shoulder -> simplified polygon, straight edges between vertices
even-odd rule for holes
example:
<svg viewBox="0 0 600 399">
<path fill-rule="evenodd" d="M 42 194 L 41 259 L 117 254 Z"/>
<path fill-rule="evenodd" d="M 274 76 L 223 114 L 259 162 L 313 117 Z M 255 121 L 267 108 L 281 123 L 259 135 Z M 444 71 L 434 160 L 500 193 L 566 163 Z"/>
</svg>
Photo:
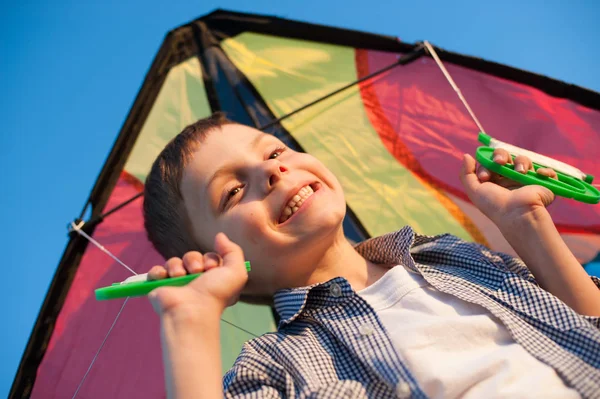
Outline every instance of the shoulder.
<svg viewBox="0 0 600 399">
<path fill-rule="evenodd" d="M 241 351 L 233 365 L 226 375 L 232 374 L 233 375 L 238 374 L 243 371 L 245 373 L 255 373 L 259 375 L 265 372 L 272 376 L 280 375 L 283 371 L 283 367 L 275 361 L 275 354 L 278 349 L 277 342 L 282 338 L 279 333 L 268 333 L 244 343 Z"/>
<path fill-rule="evenodd" d="M 244 394 L 260 392 L 261 397 L 279 397 L 279 393 L 285 391 L 286 385 L 286 372 L 284 368 L 273 359 L 273 352 L 276 348 L 272 346 L 276 343 L 277 333 L 269 333 L 245 343 L 239 356 L 223 378 L 223 387 L 227 397 L 231 396 L 235 397 Z"/>
<path fill-rule="evenodd" d="M 532 283 L 537 284 L 533 276 L 523 261 L 519 258 L 509 254 L 493 250 L 479 243 L 467 241 L 450 233 L 436 236 L 427 236 L 415 235 L 415 239 L 411 250 L 411 254 L 417 262 L 430 265 L 437 265 L 444 266 L 455 265 L 465 268 L 487 270 L 491 268 L 503 273 L 507 273 L 515 274 L 527 280 Z"/>
</svg>

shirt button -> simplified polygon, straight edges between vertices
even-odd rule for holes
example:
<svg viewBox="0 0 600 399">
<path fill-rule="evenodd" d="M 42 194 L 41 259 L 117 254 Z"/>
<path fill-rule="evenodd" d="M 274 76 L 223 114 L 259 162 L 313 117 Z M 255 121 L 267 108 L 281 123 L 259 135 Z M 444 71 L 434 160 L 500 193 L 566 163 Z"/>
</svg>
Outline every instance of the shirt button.
<svg viewBox="0 0 600 399">
<path fill-rule="evenodd" d="M 407 398 L 411 395 L 411 390 L 409 384 L 402 382 L 403 383 L 398 383 L 396 387 L 396 393 L 398 398 Z"/>
<path fill-rule="evenodd" d="M 330 287 L 330 292 L 332 296 L 337 297 L 341 296 L 342 292 L 342 290 L 338 283 L 332 283 Z"/>
<path fill-rule="evenodd" d="M 360 325 L 358 330 L 361 335 L 364 336 L 370 336 L 374 331 L 373 327 L 369 324 L 363 324 L 361 325 Z"/>
</svg>

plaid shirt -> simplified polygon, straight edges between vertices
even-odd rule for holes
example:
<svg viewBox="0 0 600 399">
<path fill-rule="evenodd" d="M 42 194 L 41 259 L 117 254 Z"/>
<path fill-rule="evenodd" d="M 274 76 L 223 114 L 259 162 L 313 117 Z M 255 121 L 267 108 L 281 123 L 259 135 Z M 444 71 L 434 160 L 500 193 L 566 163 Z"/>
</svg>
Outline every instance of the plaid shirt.
<svg viewBox="0 0 600 399">
<path fill-rule="evenodd" d="M 277 332 L 269 333 L 247 342 L 233 367 L 224 377 L 225 396 L 229 398 L 300 398 L 357 398 L 426 397 L 402 358 L 395 350 L 391 340 L 374 310 L 355 292 L 344 278 L 339 277 L 313 286 L 278 291 L 275 297 L 275 307 L 281 318 Z M 600 397 L 600 318 L 581 316 L 551 294 L 539 288 L 533 276 L 520 260 L 504 254 L 493 252 L 480 245 L 467 242 L 449 234 L 432 237 L 416 235 L 409 226 L 399 231 L 365 241 L 355 248 L 361 255 L 372 262 L 392 265 L 401 264 L 422 275 L 429 284 L 438 290 L 484 307 L 505 325 L 515 340 L 537 359 L 551 366 L 569 387 L 576 389 L 584 398 Z M 600 280 L 593 278 L 599 289 Z"/>
</svg>

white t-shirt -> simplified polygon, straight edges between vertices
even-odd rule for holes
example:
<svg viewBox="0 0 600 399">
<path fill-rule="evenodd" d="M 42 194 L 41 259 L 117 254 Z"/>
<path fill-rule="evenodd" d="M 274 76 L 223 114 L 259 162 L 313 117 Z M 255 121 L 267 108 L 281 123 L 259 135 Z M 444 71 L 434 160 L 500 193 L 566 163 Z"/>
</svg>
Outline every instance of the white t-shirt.
<svg viewBox="0 0 600 399">
<path fill-rule="evenodd" d="M 579 394 L 566 386 L 553 369 L 530 355 L 522 346 L 515 342 L 503 324 L 484 308 L 438 291 L 427 283 L 422 276 L 409 272 L 402 266 L 395 266 L 374 284 L 358 292 L 375 310 L 391 339 L 400 357 L 404 360 L 426 394 L 433 398 L 501 398 L 580 398 Z"/>
</svg>

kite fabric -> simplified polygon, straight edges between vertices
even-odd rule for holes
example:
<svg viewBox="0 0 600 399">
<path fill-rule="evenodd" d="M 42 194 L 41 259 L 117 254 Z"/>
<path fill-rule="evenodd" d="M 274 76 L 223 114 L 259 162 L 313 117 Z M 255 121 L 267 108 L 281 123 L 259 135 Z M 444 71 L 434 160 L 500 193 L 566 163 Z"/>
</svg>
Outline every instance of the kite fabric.
<svg viewBox="0 0 600 399">
<path fill-rule="evenodd" d="M 167 143 L 187 125 L 222 109 L 230 118 L 276 135 L 294 149 L 314 154 L 338 177 L 346 194 L 348 213 L 344 226 L 349 239 L 356 242 L 410 225 L 421 234 L 451 233 L 467 240 L 480 242 L 497 251 L 514 253 L 497 228 L 470 203 L 458 179 L 462 154 L 476 152 L 478 129 L 433 59 L 417 44 L 405 44 L 394 38 L 264 16 L 217 11 L 169 32 L 155 59 L 122 130 L 90 196 L 88 221 L 83 229 L 138 273 L 145 273 L 152 265 L 165 263 L 146 238 L 143 226 L 142 196 L 105 217 L 101 215 L 139 194 L 153 160 Z M 97 302 L 93 290 L 125 279 L 132 274 L 74 233 L 50 287 L 17 374 L 9 397 L 62 398 L 102 398 L 165 398 L 158 320 L 146 298 L 131 298 L 123 308 L 123 300 Z M 559 160 L 600 177 L 600 94 L 495 63 L 436 49 L 444 64 L 490 136 Z M 549 209 L 564 239 L 583 265 L 600 258 L 600 207 L 560 198 Z M 275 328 L 275 316 L 270 307 L 239 303 L 225 312 L 221 326 L 223 372 L 231 366 L 245 341 Z M 350 87 L 328 97 L 343 86 Z"/>
</svg>

